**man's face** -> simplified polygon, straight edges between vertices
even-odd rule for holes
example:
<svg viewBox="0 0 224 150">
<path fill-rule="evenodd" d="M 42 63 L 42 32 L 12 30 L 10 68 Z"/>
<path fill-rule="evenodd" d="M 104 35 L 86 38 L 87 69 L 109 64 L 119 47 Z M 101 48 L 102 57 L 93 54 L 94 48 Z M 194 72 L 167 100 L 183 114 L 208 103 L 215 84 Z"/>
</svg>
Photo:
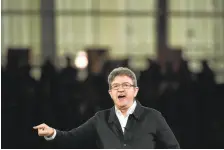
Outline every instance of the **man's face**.
<svg viewBox="0 0 224 150">
<path fill-rule="evenodd" d="M 114 102 L 115 105 L 120 109 L 125 108 L 129 108 L 132 104 L 136 95 L 137 95 L 138 91 L 138 87 L 134 87 L 133 82 L 131 78 L 127 76 L 118 76 L 112 81 L 111 86 L 111 90 L 110 88 L 109 93 Z"/>
</svg>

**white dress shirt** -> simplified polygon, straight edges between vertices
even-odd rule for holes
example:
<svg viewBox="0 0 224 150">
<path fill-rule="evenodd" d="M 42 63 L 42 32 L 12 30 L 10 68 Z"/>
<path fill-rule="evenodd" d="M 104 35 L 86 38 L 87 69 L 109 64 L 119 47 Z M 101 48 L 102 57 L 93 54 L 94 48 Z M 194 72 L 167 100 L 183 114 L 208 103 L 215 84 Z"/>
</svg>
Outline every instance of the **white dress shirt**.
<svg viewBox="0 0 224 150">
<path fill-rule="evenodd" d="M 125 129 L 128 119 L 129 115 L 133 113 L 137 105 L 136 101 L 134 99 L 134 102 L 131 107 L 127 110 L 126 116 L 123 115 L 119 109 L 115 106 L 115 110 L 116 116 L 117 116 L 121 126 L 123 132 L 124 134 Z M 45 136 L 43 137 L 47 140 L 53 140 L 55 138 L 56 134 L 56 130 L 54 128 L 54 134 L 50 137 Z"/>
<path fill-rule="evenodd" d="M 116 116 L 117 116 L 119 121 L 122 128 L 123 134 L 128 120 L 129 115 L 133 113 L 135 109 L 137 104 L 135 100 L 131 107 L 127 110 L 126 116 L 123 115 L 119 109 L 115 106 L 115 110 Z"/>
</svg>

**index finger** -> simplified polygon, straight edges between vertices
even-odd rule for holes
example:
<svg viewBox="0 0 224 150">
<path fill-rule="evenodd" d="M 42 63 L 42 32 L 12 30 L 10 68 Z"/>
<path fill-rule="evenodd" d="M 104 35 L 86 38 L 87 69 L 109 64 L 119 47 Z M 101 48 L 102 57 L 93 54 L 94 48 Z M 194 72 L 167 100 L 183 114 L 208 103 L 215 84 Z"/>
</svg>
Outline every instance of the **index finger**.
<svg viewBox="0 0 224 150">
<path fill-rule="evenodd" d="M 45 124 L 41 124 L 37 126 L 32 127 L 34 128 L 32 129 L 40 129 L 45 127 Z"/>
</svg>

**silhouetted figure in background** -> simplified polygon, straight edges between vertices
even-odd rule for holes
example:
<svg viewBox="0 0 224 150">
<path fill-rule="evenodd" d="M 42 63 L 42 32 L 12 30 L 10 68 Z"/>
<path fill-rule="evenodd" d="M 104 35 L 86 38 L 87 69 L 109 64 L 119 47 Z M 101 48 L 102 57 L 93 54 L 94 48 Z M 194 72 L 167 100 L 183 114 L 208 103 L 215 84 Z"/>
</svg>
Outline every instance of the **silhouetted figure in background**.
<svg viewBox="0 0 224 150">
<path fill-rule="evenodd" d="M 164 72 L 161 72 L 162 75 L 158 90 L 158 99 L 156 105 L 157 109 L 163 114 L 170 126 L 174 133 L 177 137 L 178 140 L 181 144 L 180 137 L 180 130 L 178 124 L 179 124 L 178 119 L 178 112 L 177 114 L 178 108 L 178 101 L 176 97 L 175 93 L 179 85 L 178 81 L 177 80 L 176 75 L 173 69 L 173 65 L 172 62 L 166 62 L 165 64 L 165 68 Z"/>
<path fill-rule="evenodd" d="M 158 91 L 159 85 L 161 81 L 162 76 L 161 75 L 160 69 L 159 65 L 154 61 L 149 59 L 148 60 L 149 67 L 145 70 L 140 73 L 139 82 L 139 86 L 141 90 L 139 92 L 138 96 L 137 96 L 141 101 L 143 104 L 149 107 L 156 108 L 156 102 L 158 98 Z"/>
<path fill-rule="evenodd" d="M 58 111 L 59 109 L 61 110 L 57 112 L 58 118 L 58 124 L 60 124 L 60 127 L 64 129 L 69 129 L 72 127 L 76 126 L 76 120 L 71 120 L 75 122 L 73 122 L 72 123 L 70 118 L 74 118 L 76 113 L 75 111 L 76 111 L 79 105 L 80 98 L 80 94 L 81 88 L 79 83 L 77 79 L 77 69 L 73 67 L 73 59 L 68 56 L 64 59 L 66 59 L 66 67 L 61 69 L 59 76 L 59 92 Z"/>
<path fill-rule="evenodd" d="M 7 63 L 5 70 L 4 82 L 3 83 L 2 88 L 4 92 L 4 97 L 2 97 L 2 101 L 4 101 L 2 116 L 2 136 L 5 137 L 2 141 L 2 146 L 5 147 L 10 147 L 12 148 L 21 147 L 21 138 L 18 139 L 19 132 L 20 132 L 16 127 L 19 121 L 20 116 L 18 115 L 21 109 L 19 108 L 20 104 L 19 97 L 20 93 L 19 92 L 20 87 L 19 80 L 19 69 L 18 65 L 14 65 L 16 64 L 16 60 L 15 59 L 15 64 Z M 17 134 L 14 137 L 13 134 Z"/>
<path fill-rule="evenodd" d="M 176 75 L 178 84 L 178 88 L 176 90 L 174 95 L 175 95 L 174 99 L 176 99 L 177 118 L 178 122 L 177 126 L 182 128 L 178 128 L 181 130 L 180 141 L 185 148 L 194 148 L 198 147 L 198 142 L 196 141 L 200 138 L 198 137 L 199 133 L 199 118 L 197 109 L 196 104 L 196 99 L 194 95 L 194 90 L 193 85 L 194 87 L 193 80 L 193 76 L 188 67 L 188 62 L 185 60 L 181 60 L 180 63 L 179 67 L 176 72 Z M 194 136 L 192 137 L 191 131 L 192 132 L 194 132 Z"/>
<path fill-rule="evenodd" d="M 84 84 L 85 86 L 85 90 L 87 90 L 88 95 L 85 95 L 85 99 L 89 101 L 88 103 L 90 103 L 94 110 L 94 112 L 107 108 L 109 108 L 112 104 L 112 102 L 110 101 L 108 101 L 108 99 L 112 99 L 108 96 L 108 87 L 107 82 L 104 77 L 100 74 L 90 73 L 87 79 Z"/>
<path fill-rule="evenodd" d="M 40 80 L 38 86 L 38 92 L 37 96 L 38 98 L 39 114 L 41 118 L 44 121 L 49 123 L 50 124 L 55 124 L 56 122 L 56 117 L 54 116 L 52 116 L 54 111 L 56 111 L 55 108 L 57 104 L 57 93 L 58 90 L 57 72 L 53 64 L 49 58 L 46 58 L 46 59 L 42 66 L 41 67 L 41 75 Z M 44 103 L 46 105 L 41 105 Z"/>
<path fill-rule="evenodd" d="M 207 61 L 205 60 L 204 60 L 200 63 L 202 63 L 202 70 L 198 75 L 198 80 L 199 84 L 200 84 L 207 87 L 214 86 L 215 82 L 214 78 L 214 74 L 210 67 L 209 66 Z"/>
<path fill-rule="evenodd" d="M 36 93 L 37 83 L 35 79 L 30 75 L 31 67 L 28 63 L 27 65 L 21 66 L 19 69 L 19 90 L 18 88 L 19 94 L 19 98 L 18 96 L 19 104 L 18 121 L 18 125 L 17 127 L 21 129 L 19 131 L 21 136 L 22 133 L 25 136 L 17 138 L 21 140 L 20 147 L 23 148 L 28 148 L 32 147 L 32 145 L 36 143 L 34 139 L 38 139 L 33 135 L 31 130 L 27 129 L 32 126 L 38 121 L 36 120 L 37 116 L 36 112 L 37 112 L 36 108 L 37 104 Z M 28 139 L 25 137 L 29 137 Z M 18 126 L 21 125 L 20 127 Z"/>
<path fill-rule="evenodd" d="M 178 72 L 178 79 L 180 84 L 182 84 L 179 86 L 189 86 L 191 85 L 193 81 L 192 77 L 192 73 L 190 71 L 188 66 L 188 62 L 186 60 L 183 60 L 180 62 L 180 66 Z"/>
<path fill-rule="evenodd" d="M 202 63 L 202 71 L 198 74 L 197 83 L 198 81 L 198 85 L 199 97 L 198 95 L 199 101 L 200 117 L 202 127 L 201 130 L 201 137 L 203 142 L 205 143 L 204 146 L 208 148 L 214 148 L 216 136 L 213 130 L 213 126 L 216 121 L 216 117 L 213 116 L 217 116 L 217 101 L 215 87 L 214 73 L 213 72 L 209 66 L 207 61 L 206 60 L 202 60 L 201 65 Z M 206 142 L 206 141 L 210 141 L 211 142 Z"/>
</svg>

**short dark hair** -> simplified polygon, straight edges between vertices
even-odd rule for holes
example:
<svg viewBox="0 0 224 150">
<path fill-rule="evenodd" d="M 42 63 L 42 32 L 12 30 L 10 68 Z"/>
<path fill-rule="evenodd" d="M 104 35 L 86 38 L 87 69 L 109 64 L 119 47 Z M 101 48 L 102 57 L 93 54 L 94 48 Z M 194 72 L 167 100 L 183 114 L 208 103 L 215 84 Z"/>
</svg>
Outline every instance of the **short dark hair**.
<svg viewBox="0 0 224 150">
<path fill-rule="evenodd" d="M 127 76 L 131 78 L 133 82 L 133 84 L 136 88 L 137 86 L 137 81 L 136 76 L 134 72 L 128 68 L 124 67 L 120 67 L 113 69 L 110 73 L 108 77 L 108 82 L 110 90 L 111 88 L 111 84 L 115 78 L 115 77 L 120 76 Z"/>
</svg>

